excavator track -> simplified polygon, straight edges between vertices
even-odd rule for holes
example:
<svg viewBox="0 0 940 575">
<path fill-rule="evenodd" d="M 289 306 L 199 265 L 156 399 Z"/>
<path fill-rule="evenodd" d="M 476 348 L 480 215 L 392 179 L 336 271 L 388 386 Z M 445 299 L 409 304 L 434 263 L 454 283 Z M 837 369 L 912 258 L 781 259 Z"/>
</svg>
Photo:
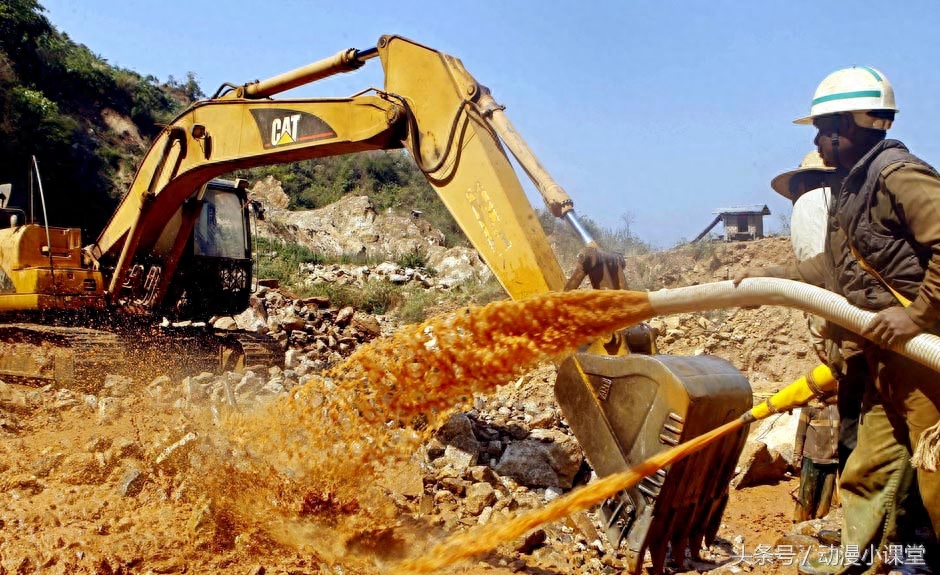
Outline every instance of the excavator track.
<svg viewBox="0 0 940 575">
<path fill-rule="evenodd" d="M 143 330 L 111 330 L 66 326 L 47 326 L 39 324 L 18 323 L 0 325 L 0 379 L 35 385 L 53 384 L 57 387 L 93 392 L 100 389 L 107 375 L 123 375 L 144 383 L 162 374 L 179 378 L 204 372 L 220 372 L 258 365 L 283 366 L 283 351 L 278 343 L 268 336 L 249 332 L 215 332 L 201 328 L 163 328 Z"/>
<path fill-rule="evenodd" d="M 84 390 L 98 389 L 102 382 L 99 374 L 118 373 L 124 370 L 124 350 L 119 338 L 115 333 L 90 328 L 28 324 L 2 324 L 0 328 L 0 375 L 3 379 L 42 385 L 56 383 L 61 386 Z"/>
<path fill-rule="evenodd" d="M 224 349 L 220 358 L 220 364 L 224 370 L 232 370 L 248 368 L 259 365 L 268 366 L 278 365 L 283 367 L 284 359 L 284 351 L 280 344 L 267 335 L 243 331 L 238 331 L 224 336 L 235 341 L 235 353 L 226 354 Z"/>
</svg>

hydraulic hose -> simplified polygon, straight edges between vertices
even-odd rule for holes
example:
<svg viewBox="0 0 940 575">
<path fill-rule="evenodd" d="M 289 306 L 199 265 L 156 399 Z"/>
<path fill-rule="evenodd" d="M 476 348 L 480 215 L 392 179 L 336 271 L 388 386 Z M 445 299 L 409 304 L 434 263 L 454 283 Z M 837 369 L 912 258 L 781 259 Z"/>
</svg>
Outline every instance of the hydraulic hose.
<svg viewBox="0 0 940 575">
<path fill-rule="evenodd" d="M 731 280 L 693 286 L 655 291 L 648 294 L 649 302 L 656 315 L 666 315 L 707 310 L 728 307 L 742 307 L 766 305 L 777 305 L 800 309 L 809 313 L 822 317 L 858 334 L 862 333 L 875 314 L 852 306 L 846 299 L 825 289 L 796 281 L 772 278 L 747 278 L 736 287 Z M 922 333 L 899 345 L 893 345 L 890 349 L 935 370 L 940 372 L 940 336 Z"/>
</svg>

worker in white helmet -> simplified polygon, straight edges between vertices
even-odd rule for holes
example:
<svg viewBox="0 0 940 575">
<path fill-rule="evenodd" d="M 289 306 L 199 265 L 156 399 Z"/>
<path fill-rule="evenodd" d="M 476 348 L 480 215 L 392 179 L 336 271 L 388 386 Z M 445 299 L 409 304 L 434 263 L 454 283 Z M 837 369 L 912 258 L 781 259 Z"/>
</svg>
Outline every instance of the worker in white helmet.
<svg viewBox="0 0 940 575">
<path fill-rule="evenodd" d="M 900 564 L 890 550 L 902 548 L 907 542 L 889 540 L 899 523 L 911 522 L 900 505 L 887 515 L 884 510 L 905 488 L 909 461 L 916 467 L 916 484 L 935 537 L 940 531 L 940 374 L 889 349 L 922 332 L 940 329 L 940 174 L 897 141 L 885 138 L 897 111 L 892 87 L 882 72 L 868 66 L 837 70 L 825 78 L 815 92 L 809 115 L 795 121 L 799 124 L 811 124 L 818 130 L 814 142 L 826 165 L 846 175 L 840 187 L 834 191 L 828 216 L 826 252 L 820 256 L 828 270 L 827 287 L 858 307 L 877 312 L 860 339 L 846 338 L 845 346 L 858 345 L 871 371 L 864 394 L 857 446 L 848 459 L 840 483 L 844 516 L 842 549 L 868 550 L 868 557 L 846 557 L 830 565 L 810 564 L 801 572 L 880 572 Z M 925 555 L 919 555 L 936 571 L 940 566 L 937 547 L 929 545 Z"/>
</svg>

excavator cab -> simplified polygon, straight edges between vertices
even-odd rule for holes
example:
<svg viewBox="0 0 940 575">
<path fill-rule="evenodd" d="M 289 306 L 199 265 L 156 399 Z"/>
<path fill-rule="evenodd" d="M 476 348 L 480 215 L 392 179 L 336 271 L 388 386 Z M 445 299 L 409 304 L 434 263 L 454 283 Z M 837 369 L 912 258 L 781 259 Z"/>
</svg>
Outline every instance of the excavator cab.
<svg viewBox="0 0 940 575">
<path fill-rule="evenodd" d="M 253 269 L 251 231 L 251 215 L 258 202 L 249 202 L 247 196 L 247 180 L 234 180 L 214 179 L 207 184 L 203 193 L 199 213 L 194 222 L 190 242 L 181 259 L 177 275 L 171 285 L 167 303 L 172 306 L 169 312 L 176 317 L 190 319 L 197 315 L 203 318 L 215 315 L 233 315 L 247 309 L 251 290 Z"/>
<path fill-rule="evenodd" d="M 2 207 L 4 208 L 0 208 L 0 229 L 5 229 L 16 228 L 26 222 L 26 214 L 22 209 Z"/>
<path fill-rule="evenodd" d="M 7 207 L 7 202 L 12 193 L 12 184 L 6 183 L 0 185 L 0 229 L 9 228 L 14 228 L 27 222 L 25 212 L 21 209 Z"/>
</svg>

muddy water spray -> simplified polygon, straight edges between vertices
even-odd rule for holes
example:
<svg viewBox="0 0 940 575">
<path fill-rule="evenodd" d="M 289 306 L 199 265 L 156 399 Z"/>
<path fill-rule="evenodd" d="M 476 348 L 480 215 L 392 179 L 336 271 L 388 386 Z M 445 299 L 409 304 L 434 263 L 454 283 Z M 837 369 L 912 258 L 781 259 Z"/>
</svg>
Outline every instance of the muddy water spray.
<svg viewBox="0 0 940 575">
<path fill-rule="evenodd" d="M 436 427 L 437 418 L 447 415 L 477 392 L 490 392 L 542 362 L 564 354 L 620 328 L 648 319 L 653 314 L 645 293 L 618 291 L 576 291 L 550 294 L 527 300 L 496 302 L 483 307 L 467 308 L 399 330 L 393 336 L 367 344 L 323 376 L 314 378 L 263 410 L 247 415 L 234 414 L 226 420 L 226 436 L 219 446 L 225 460 L 213 463 L 221 472 L 208 478 L 219 546 L 238 545 L 259 551 L 272 544 L 314 549 L 324 560 L 349 562 L 371 553 L 388 558 L 395 548 L 394 535 L 399 513 L 380 484 L 385 470 L 407 464 L 425 434 Z M 362 545 L 369 540 L 385 542 L 373 548 Z"/>
<path fill-rule="evenodd" d="M 586 291 L 552 294 L 520 302 L 500 302 L 481 308 L 466 309 L 399 331 L 396 335 L 364 347 L 325 377 L 315 378 L 260 414 L 231 418 L 222 446 L 220 472 L 208 475 L 219 546 L 233 545 L 240 536 L 244 547 L 262 549 L 268 541 L 296 546 L 315 545 L 314 553 L 327 559 L 342 557 L 344 565 L 371 550 L 357 546 L 363 541 L 376 541 L 382 549 L 396 549 L 385 537 L 399 526 L 400 514 L 376 480 L 380 471 L 409 458 L 421 438 L 415 417 L 424 416 L 434 429 L 434 417 L 446 414 L 475 392 L 488 392 L 545 359 L 564 354 L 597 337 L 657 315 L 744 305 L 783 304 L 813 312 L 857 331 L 866 321 L 865 313 L 830 299 L 842 299 L 822 290 L 804 294 L 811 286 L 787 287 L 794 282 L 749 279 L 734 289 L 729 282 L 651 293 L 611 291 Z M 922 333 L 897 351 L 931 366 L 940 365 L 940 345 Z M 560 503 L 545 509 L 537 521 L 548 521 L 575 510 Z M 603 490 L 586 492 L 603 500 Z M 495 538 L 508 538 L 510 532 L 499 531 Z M 519 524 L 524 531 L 531 522 Z"/>
</svg>

